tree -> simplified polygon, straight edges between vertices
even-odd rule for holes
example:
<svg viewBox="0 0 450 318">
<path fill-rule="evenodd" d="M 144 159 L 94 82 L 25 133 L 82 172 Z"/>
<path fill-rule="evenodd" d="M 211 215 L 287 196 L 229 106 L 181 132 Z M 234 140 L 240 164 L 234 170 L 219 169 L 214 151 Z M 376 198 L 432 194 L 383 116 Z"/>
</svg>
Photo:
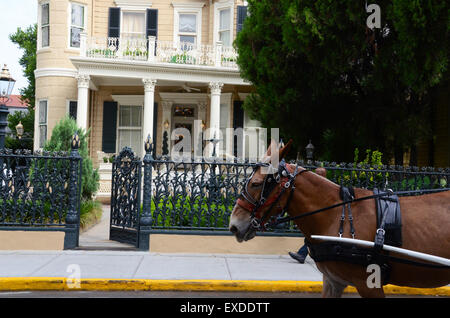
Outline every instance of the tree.
<svg viewBox="0 0 450 318">
<path fill-rule="evenodd" d="M 366 26 L 366 20 L 369 15 L 365 9 L 365 1 L 293 0 L 270 1 L 266 0 L 250 0 L 248 8 L 249 14 L 235 42 L 242 77 L 253 83 L 256 91 L 244 102 L 244 108 L 252 118 L 260 120 L 265 127 L 280 127 L 280 134 L 285 138 L 294 138 L 297 146 L 303 148 L 311 138 L 322 159 L 351 161 L 354 149 L 378 149 L 388 158 L 396 154 L 403 154 L 405 148 L 414 146 L 420 139 L 430 134 L 429 111 L 439 83 L 448 79 L 449 49 L 449 3 L 435 0 L 425 2 L 402 0 L 376 1 L 381 9 L 381 29 L 373 31 Z"/>
<path fill-rule="evenodd" d="M 23 67 L 24 76 L 28 81 L 28 86 L 20 89 L 21 99 L 29 104 L 28 108 L 28 112 L 16 112 L 13 114 L 8 115 L 8 126 L 14 133 L 16 125 L 21 121 L 24 126 L 24 130 L 27 138 L 33 138 L 34 134 L 34 116 L 35 94 L 35 79 L 34 72 L 36 68 L 36 54 L 37 32 L 37 27 L 35 23 L 24 30 L 18 28 L 17 31 L 9 36 L 10 40 L 19 46 L 24 51 L 22 56 L 19 60 L 19 64 Z M 31 140 L 21 144 L 15 137 L 6 137 L 6 147 L 14 149 L 23 148 L 32 149 L 33 146 Z"/>
<path fill-rule="evenodd" d="M 34 72 L 36 68 L 37 30 L 37 26 L 35 23 L 24 30 L 17 28 L 17 31 L 9 36 L 10 40 L 14 43 L 18 45 L 24 51 L 22 56 L 19 60 L 19 64 L 23 67 L 24 76 L 28 81 L 28 86 L 24 88 L 20 89 L 21 96 L 23 101 L 27 101 L 30 106 L 29 108 L 33 109 L 35 102 L 35 79 Z"/>
<path fill-rule="evenodd" d="M 93 168 L 92 160 L 90 159 L 88 149 L 88 133 L 83 129 L 78 127 L 75 120 L 67 116 L 66 116 L 57 123 L 52 131 L 51 137 L 45 144 L 43 150 L 52 152 L 61 151 L 71 152 L 71 143 L 73 135 L 74 135 L 76 131 L 80 139 L 80 144 L 79 153 L 82 158 L 82 198 L 87 200 L 91 199 L 93 194 L 98 190 L 99 184 L 99 177 L 98 170 Z"/>
</svg>

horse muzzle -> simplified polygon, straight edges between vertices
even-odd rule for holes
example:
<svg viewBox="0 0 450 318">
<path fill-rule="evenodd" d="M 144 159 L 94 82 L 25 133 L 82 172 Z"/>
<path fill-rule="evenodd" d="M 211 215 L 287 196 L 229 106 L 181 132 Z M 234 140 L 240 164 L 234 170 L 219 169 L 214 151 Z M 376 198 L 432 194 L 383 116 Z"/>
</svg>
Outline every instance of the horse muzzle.
<svg viewBox="0 0 450 318">
<path fill-rule="evenodd" d="M 240 229 L 239 226 L 234 225 L 230 225 L 230 231 L 234 234 L 236 238 L 239 243 L 253 239 L 256 235 L 256 230 L 252 225 L 252 223 L 249 223 L 244 229 Z"/>
</svg>

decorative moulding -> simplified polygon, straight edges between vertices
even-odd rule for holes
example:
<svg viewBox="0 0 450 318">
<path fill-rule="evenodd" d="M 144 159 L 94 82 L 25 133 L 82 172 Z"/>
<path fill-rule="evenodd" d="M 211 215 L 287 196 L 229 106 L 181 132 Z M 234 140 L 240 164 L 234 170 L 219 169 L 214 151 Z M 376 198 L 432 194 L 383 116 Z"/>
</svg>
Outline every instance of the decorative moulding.
<svg viewBox="0 0 450 318">
<path fill-rule="evenodd" d="M 172 6 L 175 8 L 184 8 L 182 9 L 189 8 L 193 8 L 197 9 L 201 8 L 205 6 L 205 3 L 184 3 L 172 2 Z"/>
<path fill-rule="evenodd" d="M 121 105 L 144 105 L 144 95 L 112 95 L 112 99 L 117 102 Z"/>
<path fill-rule="evenodd" d="M 62 68 L 40 68 L 42 69 L 37 69 L 34 71 L 35 75 L 35 78 L 50 76 L 59 77 L 76 77 L 78 73 L 78 71 L 74 69 Z"/>
<path fill-rule="evenodd" d="M 115 0 L 116 7 L 117 6 L 123 8 L 121 9 L 130 10 L 144 10 L 152 6 L 152 2 L 147 0 Z"/>
</svg>

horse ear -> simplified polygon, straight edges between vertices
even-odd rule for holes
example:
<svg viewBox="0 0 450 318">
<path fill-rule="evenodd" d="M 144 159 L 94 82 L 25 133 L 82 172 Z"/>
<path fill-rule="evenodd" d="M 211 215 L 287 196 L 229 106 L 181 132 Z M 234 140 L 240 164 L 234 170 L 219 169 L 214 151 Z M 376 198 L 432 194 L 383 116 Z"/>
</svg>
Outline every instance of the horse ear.
<svg viewBox="0 0 450 318">
<path fill-rule="evenodd" d="M 315 169 L 315 173 L 325 178 L 326 178 L 326 174 L 327 172 L 325 168 L 321 167 Z"/>
<path fill-rule="evenodd" d="M 279 160 L 282 160 L 286 155 L 289 151 L 291 147 L 293 141 L 291 138 L 286 145 L 281 149 L 280 148 L 279 155 Z"/>
<path fill-rule="evenodd" d="M 273 139 L 271 139 L 271 142 L 268 148 L 265 156 L 268 157 L 272 156 L 271 155 L 271 151 L 273 145 L 273 147 L 278 147 L 278 146 L 277 142 Z"/>
</svg>

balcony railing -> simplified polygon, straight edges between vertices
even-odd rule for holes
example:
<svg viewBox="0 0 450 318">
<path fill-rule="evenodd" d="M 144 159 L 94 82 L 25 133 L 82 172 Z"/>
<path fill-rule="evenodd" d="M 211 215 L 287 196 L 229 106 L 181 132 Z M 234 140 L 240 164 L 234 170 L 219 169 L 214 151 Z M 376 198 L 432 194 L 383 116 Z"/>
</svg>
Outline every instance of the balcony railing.
<svg viewBox="0 0 450 318">
<path fill-rule="evenodd" d="M 207 66 L 231 68 L 237 69 L 237 54 L 233 47 L 224 47 L 220 41 L 213 45 L 209 45 L 178 42 L 161 41 L 151 36 L 147 38 L 101 37 L 93 37 L 87 38 L 86 34 L 81 34 L 81 56 L 94 58 L 147 61 L 153 63 L 168 63 Z"/>
</svg>

